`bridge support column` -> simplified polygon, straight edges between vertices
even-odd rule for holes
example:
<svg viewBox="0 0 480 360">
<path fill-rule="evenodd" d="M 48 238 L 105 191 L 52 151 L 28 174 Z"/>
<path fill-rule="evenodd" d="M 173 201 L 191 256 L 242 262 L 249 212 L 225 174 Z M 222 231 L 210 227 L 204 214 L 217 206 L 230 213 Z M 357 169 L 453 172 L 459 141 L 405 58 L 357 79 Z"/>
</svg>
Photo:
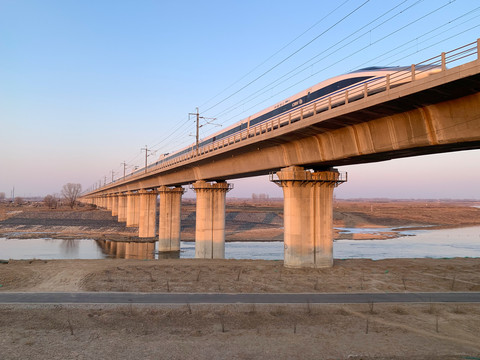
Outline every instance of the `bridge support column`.
<svg viewBox="0 0 480 360">
<path fill-rule="evenodd" d="M 113 207 L 113 196 L 112 194 L 108 194 L 107 196 L 106 194 L 107 198 L 106 209 L 110 211 L 112 211 Z"/>
<path fill-rule="evenodd" d="M 112 216 L 118 216 L 119 196 L 118 194 L 112 194 Z"/>
<path fill-rule="evenodd" d="M 139 237 L 144 238 L 151 238 L 155 237 L 155 220 L 156 214 L 157 190 L 140 190 L 139 193 L 139 201 L 140 205 L 139 218 Z"/>
<path fill-rule="evenodd" d="M 101 195 L 98 199 L 98 206 L 102 208 L 106 207 L 105 206 L 105 199 L 103 195 Z"/>
<path fill-rule="evenodd" d="M 163 252 L 180 251 L 180 236 L 181 214 L 181 197 L 185 190 L 181 187 L 170 188 L 162 185 L 158 190 L 160 198 L 158 237 L 159 242 L 158 245 L 158 251 Z"/>
<path fill-rule="evenodd" d="M 134 219 L 135 221 L 135 200 L 136 194 L 130 191 L 129 190 L 126 194 L 126 226 L 129 227 L 133 227 L 138 226 L 138 223 L 135 224 Z"/>
<path fill-rule="evenodd" d="M 121 222 L 126 222 L 127 218 L 127 198 L 125 194 L 124 193 L 120 193 L 118 197 L 118 221 Z"/>
<path fill-rule="evenodd" d="M 134 202 L 133 223 L 135 227 L 139 227 L 140 217 L 140 192 L 138 191 L 134 196 Z"/>
<path fill-rule="evenodd" d="M 346 180 L 341 180 L 339 172 L 335 169 L 315 172 L 305 171 L 302 167 L 292 166 L 276 173 L 278 180 L 272 180 L 283 188 L 284 196 L 284 263 L 285 267 L 300 268 L 304 267 L 319 268 L 333 266 L 333 194 L 334 188 Z"/>
<path fill-rule="evenodd" d="M 208 258 L 212 259 L 225 257 L 225 202 L 226 194 L 231 188 L 231 184 L 227 184 L 226 182 L 210 183 L 203 181 L 198 181 L 193 184 L 193 188 L 196 193 L 196 224 L 195 247 L 195 258 Z"/>
</svg>

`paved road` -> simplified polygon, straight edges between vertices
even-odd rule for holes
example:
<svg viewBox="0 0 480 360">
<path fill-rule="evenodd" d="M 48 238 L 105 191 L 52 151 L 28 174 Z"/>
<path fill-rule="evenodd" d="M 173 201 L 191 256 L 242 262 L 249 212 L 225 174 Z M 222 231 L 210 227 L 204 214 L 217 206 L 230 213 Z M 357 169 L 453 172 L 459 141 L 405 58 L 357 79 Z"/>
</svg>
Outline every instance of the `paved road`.
<svg viewBox="0 0 480 360">
<path fill-rule="evenodd" d="M 130 303 L 139 304 L 220 304 L 251 303 L 260 304 L 264 303 L 277 304 L 309 303 L 336 304 L 385 303 L 428 303 L 432 302 L 453 303 L 480 303 L 480 292 L 470 292 L 462 293 L 458 292 L 442 293 L 346 293 L 310 294 L 306 293 L 282 294 L 265 293 L 261 294 L 218 294 L 196 293 L 126 293 L 104 292 L 56 293 L 18 293 L 0 292 L 0 303 L 7 304 L 126 304 Z"/>
</svg>

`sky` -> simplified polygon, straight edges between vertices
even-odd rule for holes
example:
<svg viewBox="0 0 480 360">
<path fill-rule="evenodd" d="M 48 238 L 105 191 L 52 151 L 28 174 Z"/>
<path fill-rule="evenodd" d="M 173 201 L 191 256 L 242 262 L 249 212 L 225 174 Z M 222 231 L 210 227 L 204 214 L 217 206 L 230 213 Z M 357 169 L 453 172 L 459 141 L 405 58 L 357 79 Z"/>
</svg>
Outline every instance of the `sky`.
<svg viewBox="0 0 480 360">
<path fill-rule="evenodd" d="M 41 196 L 59 194 L 63 185 L 70 182 L 80 183 L 85 190 L 95 184 L 123 176 L 124 162 L 127 174 L 145 162 L 145 148 L 149 149 L 147 162 L 154 161 L 162 154 L 180 149 L 194 142 L 195 122 L 189 115 L 198 107 L 202 116 L 216 119 L 212 124 L 202 123 L 201 138 L 276 103 L 325 79 L 367 66 L 410 65 L 474 41 L 480 36 L 480 2 L 470 0 L 394 0 L 282 1 L 221 1 L 85 0 L 0 0 L 0 190 L 9 198 L 14 187 L 16 196 Z M 480 149 L 337 168 L 348 173 L 348 181 L 336 190 L 336 198 L 433 198 L 480 199 Z M 280 198 L 283 191 L 264 177 L 234 180 L 234 189 L 227 196 L 250 197 L 252 193 L 263 193 Z M 185 196 L 194 196 L 191 189 Z"/>
</svg>

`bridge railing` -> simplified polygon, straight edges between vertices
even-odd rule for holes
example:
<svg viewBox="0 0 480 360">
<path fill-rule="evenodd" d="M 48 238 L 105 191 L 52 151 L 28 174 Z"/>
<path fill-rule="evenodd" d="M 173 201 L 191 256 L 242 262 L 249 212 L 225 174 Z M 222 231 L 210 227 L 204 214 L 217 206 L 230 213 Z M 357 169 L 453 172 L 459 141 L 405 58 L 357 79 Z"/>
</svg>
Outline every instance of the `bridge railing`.
<svg viewBox="0 0 480 360">
<path fill-rule="evenodd" d="M 425 77 L 434 72 L 446 71 L 448 65 L 468 62 L 469 59 L 480 60 L 480 38 L 476 41 L 415 64 L 385 76 L 361 83 L 348 89 L 317 100 L 298 107 L 285 114 L 274 117 L 260 124 L 255 125 L 222 139 L 213 142 L 197 149 L 192 145 L 190 150 L 186 153 L 173 159 L 148 166 L 147 172 L 172 167 L 180 163 L 204 156 L 215 151 L 269 132 L 275 131 L 283 127 L 317 114 L 331 110 L 336 108 L 371 96 L 414 81 Z M 140 169 L 143 174 L 144 169 Z"/>
</svg>

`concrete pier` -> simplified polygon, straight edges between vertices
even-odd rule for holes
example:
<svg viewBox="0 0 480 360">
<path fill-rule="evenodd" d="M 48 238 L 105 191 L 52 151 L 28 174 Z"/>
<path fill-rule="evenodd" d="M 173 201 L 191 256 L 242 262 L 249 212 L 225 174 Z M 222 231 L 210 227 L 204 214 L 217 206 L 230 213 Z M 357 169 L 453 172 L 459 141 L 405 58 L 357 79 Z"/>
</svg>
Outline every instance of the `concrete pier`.
<svg viewBox="0 0 480 360">
<path fill-rule="evenodd" d="M 118 216 L 119 196 L 118 194 L 112 194 L 112 216 Z"/>
<path fill-rule="evenodd" d="M 109 194 L 107 195 L 106 196 L 106 200 L 107 198 L 106 205 L 106 209 L 110 211 L 112 211 L 113 205 L 113 195 Z"/>
<path fill-rule="evenodd" d="M 310 267 L 314 268 L 331 267 L 333 263 L 333 192 L 335 187 L 345 180 L 341 180 L 339 172 L 334 169 L 316 172 L 306 171 L 302 167 L 292 166 L 277 172 L 278 180 L 272 180 L 283 188 L 284 196 L 284 266 L 293 268 Z"/>
<path fill-rule="evenodd" d="M 194 183 L 193 188 L 196 193 L 196 226 L 195 249 L 195 258 L 225 258 L 225 203 L 226 193 L 231 189 L 231 185 L 225 182 L 213 183 L 209 183 L 201 180 Z"/>
<path fill-rule="evenodd" d="M 169 188 L 171 187 L 162 186 L 157 189 L 160 197 L 159 212 L 158 243 L 158 251 L 163 252 L 180 251 L 180 237 L 181 215 L 181 197 L 185 190 L 181 187 Z"/>
<path fill-rule="evenodd" d="M 157 191 L 155 190 L 139 190 L 139 202 L 140 206 L 139 213 L 139 238 L 151 238 L 155 237 L 155 217 L 156 213 Z"/>
<path fill-rule="evenodd" d="M 125 194 L 123 193 L 119 193 L 118 200 L 118 221 L 121 222 L 126 222 L 127 218 L 127 198 Z"/>
<path fill-rule="evenodd" d="M 139 227 L 140 217 L 140 193 L 139 191 L 135 193 L 133 197 L 134 202 L 133 218 L 133 226 L 135 227 Z"/>
<path fill-rule="evenodd" d="M 135 201 L 134 197 L 137 195 L 130 191 L 129 190 L 126 194 L 126 226 L 129 227 L 134 227 L 139 225 L 135 225 L 134 221 L 135 213 Z"/>
</svg>

